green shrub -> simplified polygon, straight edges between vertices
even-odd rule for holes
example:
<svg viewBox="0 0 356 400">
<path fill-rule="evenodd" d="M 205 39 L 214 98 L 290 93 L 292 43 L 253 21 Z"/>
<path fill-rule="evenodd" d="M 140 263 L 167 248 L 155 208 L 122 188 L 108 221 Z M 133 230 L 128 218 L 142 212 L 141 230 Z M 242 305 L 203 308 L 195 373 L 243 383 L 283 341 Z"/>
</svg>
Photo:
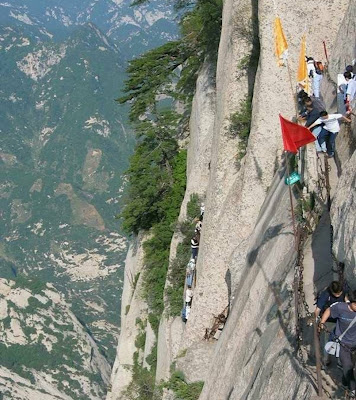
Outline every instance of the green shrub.
<svg viewBox="0 0 356 400">
<path fill-rule="evenodd" d="M 190 258 L 190 253 L 191 251 L 189 243 L 188 245 L 181 243 L 177 246 L 177 251 L 175 259 L 171 263 L 168 279 L 169 285 L 166 290 L 167 303 L 167 309 L 168 315 L 173 316 L 179 316 L 181 312 L 183 301 L 183 297 L 186 272 L 186 266 Z"/>
<path fill-rule="evenodd" d="M 145 346 L 146 338 L 146 331 L 143 331 L 138 334 L 135 341 L 135 347 L 140 350 L 140 349 L 143 350 Z"/>
<path fill-rule="evenodd" d="M 135 275 L 133 283 L 133 290 L 135 290 L 140 276 L 140 272 L 139 272 Z"/>
<path fill-rule="evenodd" d="M 127 174 L 129 180 L 127 204 L 119 216 L 123 219 L 123 229 L 127 232 L 136 234 L 141 230 L 148 230 L 161 221 L 167 218 L 166 214 L 171 207 L 167 206 L 170 197 L 175 205 L 176 199 L 173 198 L 176 194 L 174 190 L 175 172 L 176 165 L 182 157 L 176 138 L 177 125 L 179 121 L 179 117 L 176 113 L 167 111 L 160 114 L 157 121 L 144 121 L 137 125 L 136 130 L 136 134 L 139 140 L 134 153 L 130 160 L 130 165 Z"/>
<path fill-rule="evenodd" d="M 190 199 L 188 203 L 187 204 L 187 215 L 188 219 L 193 219 L 200 216 L 200 208 L 201 202 L 198 194 L 194 193 L 190 195 Z"/>
<path fill-rule="evenodd" d="M 151 231 L 153 236 L 143 244 L 145 254 L 144 259 L 145 263 L 145 267 L 143 279 L 143 295 L 149 306 L 151 312 L 155 317 L 151 316 L 152 328 L 157 334 L 158 330 L 159 320 L 162 314 L 164 307 L 163 295 L 168 267 L 170 244 L 172 238 L 174 225 L 177 219 L 179 212 L 181 203 L 184 196 L 186 181 L 186 176 L 185 172 L 186 164 L 186 151 L 180 151 L 173 163 L 173 183 L 168 195 L 161 199 L 162 212 L 165 217 L 162 221 L 154 225 Z"/>
<path fill-rule="evenodd" d="M 13 287 L 17 288 L 17 287 L 29 290 L 34 294 L 40 294 L 47 288 L 46 283 L 40 280 L 32 278 L 28 278 L 28 277 L 22 275 L 18 275 L 15 279 L 15 286 Z"/>
<path fill-rule="evenodd" d="M 153 370 L 155 370 L 157 362 L 157 340 L 154 345 L 150 354 L 146 357 L 146 361 L 151 368 L 153 368 Z"/>
<path fill-rule="evenodd" d="M 239 110 L 234 113 L 230 115 L 230 122 L 229 133 L 230 137 L 234 138 L 239 137 L 237 160 L 241 160 L 246 153 L 246 152 L 251 126 L 252 101 L 251 97 L 247 97 L 240 102 Z"/>
<path fill-rule="evenodd" d="M 192 8 L 190 3 L 187 8 L 181 13 L 182 17 L 180 23 L 182 39 L 166 43 L 159 47 L 151 50 L 130 62 L 127 71 L 129 76 L 124 89 L 125 95 L 116 100 L 121 104 L 131 101 L 130 121 L 137 121 L 142 115 L 155 114 L 157 102 L 157 95 L 164 94 L 188 103 L 189 105 L 195 90 L 197 74 L 204 60 L 209 58 L 212 63 L 216 64 L 221 29 L 222 15 L 222 0 L 197 0 Z M 183 0 L 183 9 L 186 5 Z"/>
<path fill-rule="evenodd" d="M 125 397 L 130 400 L 152 400 L 155 392 L 155 378 L 157 358 L 157 341 L 152 349 L 151 353 L 146 359 L 147 363 L 151 366 L 151 369 L 144 368 L 139 362 L 139 355 L 138 351 L 134 353 L 133 360 L 134 361 L 132 369 L 132 380 L 124 393 Z"/>
<path fill-rule="evenodd" d="M 200 381 L 189 384 L 185 382 L 184 374 L 180 371 L 173 372 L 169 381 L 162 384 L 162 387 L 166 388 L 173 391 L 179 400 L 198 400 L 202 390 L 204 383 Z"/>
<path fill-rule="evenodd" d="M 26 312 L 30 314 L 30 313 L 34 312 L 35 309 L 40 308 L 45 308 L 45 305 L 36 298 L 34 297 L 30 297 L 28 300 L 28 305 L 26 308 Z"/>
<path fill-rule="evenodd" d="M 158 334 L 159 325 L 160 321 L 160 315 L 156 314 L 155 314 L 151 312 L 148 316 L 148 320 L 150 324 L 153 331 L 157 334 Z"/>
</svg>

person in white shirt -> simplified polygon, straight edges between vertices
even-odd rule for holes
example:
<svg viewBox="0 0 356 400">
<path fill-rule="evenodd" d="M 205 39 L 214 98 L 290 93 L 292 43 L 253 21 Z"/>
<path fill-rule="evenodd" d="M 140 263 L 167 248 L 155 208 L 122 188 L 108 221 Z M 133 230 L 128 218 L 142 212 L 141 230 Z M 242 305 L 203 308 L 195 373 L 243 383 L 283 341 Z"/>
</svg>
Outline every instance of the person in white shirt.
<svg viewBox="0 0 356 400">
<path fill-rule="evenodd" d="M 353 73 L 353 67 L 352 65 L 348 65 L 345 69 L 344 73 L 342 73 L 338 74 L 337 77 L 337 108 L 339 113 L 345 113 L 346 111 L 346 104 L 347 96 L 346 92 L 348 83 L 343 74 L 347 72 L 351 73 L 351 78 L 355 80 L 355 76 Z"/>
<path fill-rule="evenodd" d="M 314 97 L 319 98 L 320 96 L 320 89 L 321 81 L 323 77 L 322 72 L 322 70 L 318 67 L 322 65 L 323 64 L 319 61 L 315 61 L 312 57 L 308 57 L 306 58 L 307 64 L 308 77 L 312 79 L 312 89 Z"/>
<path fill-rule="evenodd" d="M 340 129 L 339 121 L 337 120 L 342 119 L 347 122 L 351 122 L 351 120 L 345 116 L 350 114 L 350 112 L 346 113 L 346 115 L 338 114 L 328 114 L 325 110 L 320 112 L 320 118 L 316 120 L 313 124 L 309 126 L 309 130 L 310 129 L 317 125 L 324 124 L 324 125 L 318 137 L 319 145 L 322 146 L 326 141 L 327 148 L 327 152 L 330 158 L 334 156 L 335 148 L 335 140 L 338 133 Z"/>
<path fill-rule="evenodd" d="M 191 303 L 193 295 L 193 291 L 189 285 L 186 291 L 186 295 L 185 299 L 186 305 L 191 305 Z"/>
<path fill-rule="evenodd" d="M 346 72 L 345 71 L 344 76 L 346 82 L 345 99 L 346 108 L 349 109 L 350 102 L 355 98 L 356 92 L 356 83 L 355 79 L 353 79 L 351 72 Z"/>
</svg>

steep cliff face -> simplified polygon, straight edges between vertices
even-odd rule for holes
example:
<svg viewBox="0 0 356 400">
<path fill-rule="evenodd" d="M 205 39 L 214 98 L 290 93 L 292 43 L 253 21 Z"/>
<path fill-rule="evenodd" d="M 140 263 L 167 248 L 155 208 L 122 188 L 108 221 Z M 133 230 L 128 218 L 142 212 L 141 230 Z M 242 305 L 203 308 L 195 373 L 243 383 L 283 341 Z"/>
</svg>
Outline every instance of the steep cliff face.
<svg viewBox="0 0 356 400">
<path fill-rule="evenodd" d="M 301 27 L 305 26 L 309 55 L 324 60 L 322 41 L 326 39 L 330 54 L 338 54 L 329 72 L 334 79 L 344 60 L 350 61 L 349 49 L 339 46 L 339 54 L 330 46 L 347 32 L 355 32 L 352 20 L 355 4 L 347 0 L 302 2 L 293 10 L 288 1 L 276 1 L 289 45 L 289 68 L 277 68 L 274 52 L 273 22 L 277 12 L 272 2 L 225 0 L 224 5 L 223 22 L 215 84 L 206 65 L 201 69 L 191 117 L 188 157 L 187 191 L 181 208 L 180 221 L 185 219 L 185 209 L 191 193 L 198 193 L 205 198 L 206 208 L 197 264 L 197 278 L 191 314 L 185 326 L 178 318 L 162 318 L 158 336 L 157 382 L 169 378 L 171 365 L 174 361 L 178 369 L 183 371 L 187 382 L 206 381 L 200 399 L 310 399 L 314 394 L 313 382 L 295 357 L 295 338 L 293 292 L 293 278 L 295 261 L 294 240 L 290 212 L 288 189 L 284 183 L 285 167 L 282 160 L 282 145 L 278 114 L 291 119 L 296 114 L 293 94 L 301 37 Z M 336 231 L 334 244 L 336 255 L 348 265 L 354 265 L 354 250 L 348 250 L 354 243 L 354 226 L 355 201 L 350 195 L 345 203 L 345 191 L 354 184 L 355 158 L 349 160 L 351 148 L 347 147 L 349 154 L 341 154 L 343 170 L 333 205 L 335 218 L 341 223 L 332 222 Z M 241 157 L 241 139 L 238 135 L 231 138 L 232 115 L 237 112 L 242 112 L 248 96 L 253 94 L 252 123 L 246 154 Z M 212 327 L 213 317 L 229 307 L 228 320 L 218 341 L 208 342 L 202 340 L 206 329 Z M 317 170 L 317 161 L 313 144 L 306 151 L 307 169 L 304 175 L 309 190 L 314 187 Z M 324 94 L 328 109 L 333 110 L 334 85 L 328 81 L 324 85 Z M 177 233 L 171 243 L 171 260 L 175 255 L 177 245 L 181 239 Z M 256 51 L 260 46 L 257 73 L 253 74 Z M 312 22 L 320 18 L 321 12 L 323 23 L 316 28 Z M 339 22 L 346 15 L 341 31 Z M 340 215 L 347 209 L 349 218 Z"/>
<path fill-rule="evenodd" d="M 186 212 L 187 204 L 192 194 L 197 194 L 204 201 L 206 194 L 210 177 L 212 142 L 215 112 L 215 82 L 214 69 L 210 63 L 206 62 L 200 72 L 196 87 L 196 94 L 193 101 L 189 128 L 190 134 L 188 147 L 187 170 L 187 185 L 185 194 L 178 219 L 179 223 L 185 221 L 187 217 Z M 171 365 L 178 353 L 181 346 L 181 341 L 184 329 L 184 325 L 179 316 L 175 318 L 162 318 L 159 329 L 158 342 L 157 366 L 156 381 L 158 382 L 169 378 Z M 181 233 L 175 233 L 172 239 L 170 251 L 170 259 L 173 260 L 175 256 L 178 243 L 182 240 Z"/>
<path fill-rule="evenodd" d="M 356 286 L 355 258 L 356 250 L 356 224 L 355 220 L 356 208 L 356 196 L 355 192 L 356 182 L 356 153 L 354 152 L 352 156 L 343 168 L 343 172 L 339 180 L 332 206 L 332 221 L 334 228 L 334 252 L 337 259 L 345 264 L 345 268 L 346 278 L 352 287 Z"/>
<path fill-rule="evenodd" d="M 356 124 L 354 118 L 351 127 L 345 130 L 344 135 L 340 136 L 337 143 L 339 150 L 340 167 L 339 172 L 340 176 L 333 201 L 331 212 L 334 231 L 334 239 L 333 248 L 336 258 L 341 262 L 345 264 L 345 272 L 346 278 L 354 288 L 356 285 L 355 260 L 356 248 L 356 225 L 355 221 L 356 207 L 355 191 L 356 183 Z M 344 69 L 344 65 L 349 65 L 351 61 L 355 59 L 356 39 L 356 8 L 355 3 L 351 1 L 348 9 L 340 28 L 333 50 L 330 65 L 331 77 L 335 78 L 336 74 Z M 351 105 L 355 111 L 356 103 L 356 99 Z M 343 40 L 347 37 L 347 41 Z"/>
<path fill-rule="evenodd" d="M 313 391 L 310 380 L 294 358 L 292 315 L 292 304 L 287 304 L 291 299 L 291 275 L 293 271 L 293 241 L 290 218 L 285 212 L 288 208 L 285 188 L 279 170 L 273 179 L 274 163 L 279 164 L 278 152 L 281 148 L 278 121 L 278 111 L 288 117 L 294 116 L 294 105 L 286 71 L 276 69 L 273 53 L 272 25 L 275 13 L 266 2 L 260 1 L 259 6 L 261 48 L 260 59 L 255 85 L 252 119 L 252 128 L 245 163 L 240 172 L 244 178 L 240 188 L 241 197 L 235 196 L 235 207 L 241 211 L 237 219 L 223 204 L 221 213 L 228 211 L 232 218 L 231 229 L 239 228 L 229 243 L 232 256 L 228 267 L 236 277 L 232 290 L 236 289 L 228 322 L 218 343 L 200 399 L 226 398 L 233 399 L 252 399 L 311 398 Z M 309 22 L 321 12 L 316 2 L 303 2 L 304 13 L 290 10 L 288 2 L 278 2 L 289 46 L 291 67 L 296 65 L 300 38 L 294 27 L 302 23 L 307 15 Z M 333 42 L 339 27 L 338 21 L 344 16 L 349 2 L 329 3 L 324 17 L 328 22 L 317 31 L 312 30 L 314 41 L 307 37 L 308 53 L 320 58 L 322 38 L 327 36 L 329 44 Z M 198 327 L 202 336 L 202 319 L 207 324 L 208 313 L 201 310 L 210 306 L 212 313 L 217 314 L 225 307 L 218 298 L 211 298 L 208 290 L 201 306 L 194 304 L 192 319 L 188 323 L 186 335 Z M 198 286 L 204 285 L 204 271 L 206 267 L 206 281 L 215 282 L 215 268 L 209 267 L 207 259 L 217 262 L 217 258 L 203 244 L 204 260 Z M 246 249 L 236 239 L 244 232 L 249 241 Z M 203 242 L 208 234 L 209 226 L 204 225 Z M 214 239 L 219 240 L 220 229 L 215 229 Z M 224 241 L 226 225 L 219 243 Z M 210 210 L 208 200 L 207 219 Z M 219 85 L 217 96 L 219 102 Z M 295 72 L 292 67 L 292 78 Z"/>
<path fill-rule="evenodd" d="M 137 320 L 147 318 L 147 306 L 141 298 L 142 281 L 143 259 L 143 250 L 142 246 L 144 238 L 140 236 L 130 245 L 125 264 L 124 288 L 122 295 L 121 322 L 121 330 L 117 350 L 117 354 L 111 377 L 111 388 L 108 389 L 107 400 L 124 399 L 125 397 L 124 393 L 132 379 L 132 368 L 134 364 L 134 355 L 137 350 L 135 343 L 136 339 L 140 332 L 140 327 Z"/>
<path fill-rule="evenodd" d="M 277 68 L 274 52 L 273 27 L 275 12 L 270 2 L 258 2 L 259 32 L 261 48 L 259 64 L 254 90 L 251 132 L 246 156 L 239 171 L 234 170 L 232 159 L 228 156 L 234 143 L 226 139 L 226 130 L 224 123 L 231 112 L 238 106 L 225 92 L 243 92 L 243 88 L 238 80 L 231 78 L 238 65 L 234 62 L 225 61 L 233 51 L 229 46 L 233 42 L 227 28 L 231 23 L 236 30 L 236 23 L 227 7 L 224 27 L 222 32 L 217 75 L 217 117 L 215 122 L 211 180 L 206 209 L 206 215 L 198 264 L 198 286 L 203 294 L 195 302 L 185 335 L 188 343 L 201 339 L 205 329 L 211 324 L 211 315 L 220 313 L 228 304 L 228 290 L 225 280 L 226 273 L 230 270 L 233 288 L 238 284 L 244 269 L 247 241 L 253 230 L 260 210 L 280 160 L 281 140 L 278 113 L 290 118 L 296 113 L 287 68 Z M 318 4 L 314 2 L 303 3 L 303 12 L 290 10 L 289 2 L 278 2 L 279 14 L 282 18 L 290 50 L 290 63 L 292 80 L 295 74 L 300 43 L 300 36 L 295 28 L 298 21 L 301 25 L 307 17 L 310 21 L 319 14 Z M 322 37 L 326 35 L 332 40 L 339 26 L 334 14 L 344 15 L 348 1 L 328 3 L 329 11 L 324 15 L 325 23 L 317 32 L 313 31 L 313 40 L 308 40 L 309 53 L 321 58 L 322 50 Z M 246 54 L 246 48 L 236 39 L 235 53 Z M 231 2 L 236 9 L 236 15 L 240 12 L 240 2 Z"/>
</svg>

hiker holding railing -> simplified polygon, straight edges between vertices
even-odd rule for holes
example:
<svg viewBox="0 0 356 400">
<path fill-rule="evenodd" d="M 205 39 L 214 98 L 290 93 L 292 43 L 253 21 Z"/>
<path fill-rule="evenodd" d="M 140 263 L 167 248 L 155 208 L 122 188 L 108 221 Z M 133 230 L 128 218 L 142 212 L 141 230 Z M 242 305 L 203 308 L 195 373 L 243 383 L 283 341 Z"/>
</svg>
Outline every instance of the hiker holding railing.
<svg viewBox="0 0 356 400">
<path fill-rule="evenodd" d="M 351 391 L 350 396 L 352 398 L 356 398 L 356 382 L 353 370 L 355 366 L 356 356 L 356 290 L 354 291 L 350 291 L 348 295 L 349 303 L 338 302 L 330 306 L 323 314 L 320 324 L 321 329 L 325 328 L 325 323 L 330 317 L 336 319 L 336 326 L 335 333 L 338 338 L 337 340 L 340 344 L 340 359 L 343 370 L 343 382 L 344 386 L 348 386 Z"/>
</svg>

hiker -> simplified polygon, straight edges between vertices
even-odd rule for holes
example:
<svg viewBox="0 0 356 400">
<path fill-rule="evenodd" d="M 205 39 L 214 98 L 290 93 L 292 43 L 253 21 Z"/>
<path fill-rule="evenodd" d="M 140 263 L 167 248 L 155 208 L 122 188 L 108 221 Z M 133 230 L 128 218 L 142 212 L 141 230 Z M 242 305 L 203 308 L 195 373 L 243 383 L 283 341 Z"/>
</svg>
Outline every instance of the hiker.
<svg viewBox="0 0 356 400">
<path fill-rule="evenodd" d="M 346 82 L 346 86 L 344 94 L 344 98 L 346 107 L 346 110 L 349 111 L 350 109 L 350 104 L 353 100 L 355 98 L 356 92 L 356 81 L 354 77 L 353 79 L 351 72 L 348 71 L 344 73 L 344 77 Z"/>
<path fill-rule="evenodd" d="M 200 210 L 201 217 L 205 216 L 204 215 L 205 209 L 205 204 L 203 203 L 201 203 Z"/>
<path fill-rule="evenodd" d="M 188 286 L 187 290 L 186 291 L 185 301 L 186 305 L 189 305 L 190 306 L 192 301 L 193 293 L 193 291 L 191 287 L 192 286 Z"/>
<path fill-rule="evenodd" d="M 341 119 L 345 120 L 347 122 L 351 122 L 351 120 L 345 116 L 350 114 L 350 111 L 344 115 L 340 114 L 329 114 L 324 110 L 320 112 L 320 118 L 316 120 L 313 124 L 308 127 L 311 129 L 314 127 L 323 123 L 324 125 L 318 137 L 318 141 L 321 148 L 326 140 L 327 152 L 329 157 L 333 157 L 335 152 L 335 140 L 338 133 L 340 129 L 340 126 L 338 120 Z"/>
<path fill-rule="evenodd" d="M 317 98 L 313 96 L 308 96 L 304 98 L 304 105 L 307 106 L 313 106 L 311 107 L 321 110 L 319 111 L 325 110 L 325 103 L 319 98 Z"/>
<path fill-rule="evenodd" d="M 354 66 L 352 65 L 348 65 L 347 67 L 346 65 L 345 72 L 347 72 L 351 73 L 351 78 L 355 79 L 353 78 L 355 78 L 354 70 Z"/>
<path fill-rule="evenodd" d="M 317 320 L 321 318 L 326 309 L 332 305 L 338 302 L 344 302 L 348 299 L 346 293 L 348 292 L 349 288 L 348 284 L 345 281 L 343 286 L 339 281 L 332 281 L 328 288 L 321 292 L 317 298 L 316 303 L 315 315 Z M 324 356 L 324 362 L 327 366 L 331 364 L 331 356 L 327 352 Z M 335 333 L 335 326 L 330 333 L 327 341 L 335 341 L 336 338 Z M 331 317 L 326 321 L 332 323 L 336 323 L 336 320 Z"/>
<path fill-rule="evenodd" d="M 195 259 L 191 258 L 188 263 L 187 266 L 187 272 L 194 272 L 195 268 Z"/>
<path fill-rule="evenodd" d="M 314 61 L 313 57 L 306 57 L 307 67 L 308 77 L 312 79 L 315 73 L 315 68 Z"/>
<path fill-rule="evenodd" d="M 298 92 L 297 97 L 298 103 L 300 112 L 303 113 L 301 112 L 305 111 L 305 99 L 309 97 L 308 93 L 305 92 L 304 89 L 302 89 Z"/>
<path fill-rule="evenodd" d="M 344 76 L 344 73 L 347 72 L 351 73 L 351 77 L 355 80 L 355 76 L 353 72 L 353 66 L 351 65 L 347 65 L 343 73 L 339 73 L 337 76 L 337 108 L 339 113 L 345 113 L 346 111 L 345 104 L 346 96 L 346 92 L 347 82 Z"/>
<path fill-rule="evenodd" d="M 194 218 L 196 219 L 194 221 L 196 222 L 195 229 L 195 233 L 200 235 L 202 227 L 202 217 L 198 218 Z"/>
<path fill-rule="evenodd" d="M 339 338 L 344 332 L 344 334 L 341 340 L 340 353 L 340 359 L 343 370 L 343 382 L 344 386 L 348 386 L 351 391 L 352 398 L 356 398 L 356 380 L 353 372 L 354 364 L 353 358 L 356 347 L 356 291 L 350 291 L 348 295 L 349 303 L 337 302 L 327 309 L 325 311 L 321 319 L 320 326 L 321 329 L 325 328 L 325 323 L 330 317 L 337 320 L 336 329 L 336 334 Z"/>
<path fill-rule="evenodd" d="M 321 97 L 320 96 L 320 87 L 321 81 L 323 77 L 322 75 L 323 73 L 323 66 L 321 62 L 320 61 L 316 61 L 311 57 L 307 57 L 307 63 L 308 75 L 312 80 L 313 95 L 317 98 Z"/>
<path fill-rule="evenodd" d="M 190 311 L 191 311 L 191 307 L 188 305 L 187 305 L 183 307 L 181 315 L 182 319 L 183 322 L 186 323 L 189 317 Z"/>
<path fill-rule="evenodd" d="M 196 234 L 195 234 L 191 240 L 192 259 L 196 260 L 198 254 L 199 244 L 199 240 Z"/>
<path fill-rule="evenodd" d="M 321 317 L 326 309 L 330 307 L 333 304 L 339 302 L 345 302 L 345 299 L 348 288 L 348 286 L 345 282 L 344 288 L 341 283 L 337 281 L 332 281 L 328 288 L 321 292 L 317 299 L 316 304 L 315 314 L 316 318 Z M 329 318 L 327 322 L 336 322 L 336 319 Z"/>
<path fill-rule="evenodd" d="M 312 98 L 308 96 L 304 100 L 304 104 L 306 107 L 306 112 L 299 117 L 305 120 L 305 127 L 310 127 L 320 116 L 320 112 L 324 110 L 325 108 L 324 104 L 320 99 Z M 315 145 L 317 153 L 326 152 L 326 143 L 324 142 L 322 147 L 320 146 L 318 141 L 318 137 L 322 129 L 322 123 L 314 126 L 310 129 L 313 134 L 316 138 Z"/>
<path fill-rule="evenodd" d="M 189 271 L 188 273 L 187 271 L 186 278 L 186 282 L 188 287 L 191 287 L 193 284 L 194 275 L 194 271 Z"/>
</svg>

